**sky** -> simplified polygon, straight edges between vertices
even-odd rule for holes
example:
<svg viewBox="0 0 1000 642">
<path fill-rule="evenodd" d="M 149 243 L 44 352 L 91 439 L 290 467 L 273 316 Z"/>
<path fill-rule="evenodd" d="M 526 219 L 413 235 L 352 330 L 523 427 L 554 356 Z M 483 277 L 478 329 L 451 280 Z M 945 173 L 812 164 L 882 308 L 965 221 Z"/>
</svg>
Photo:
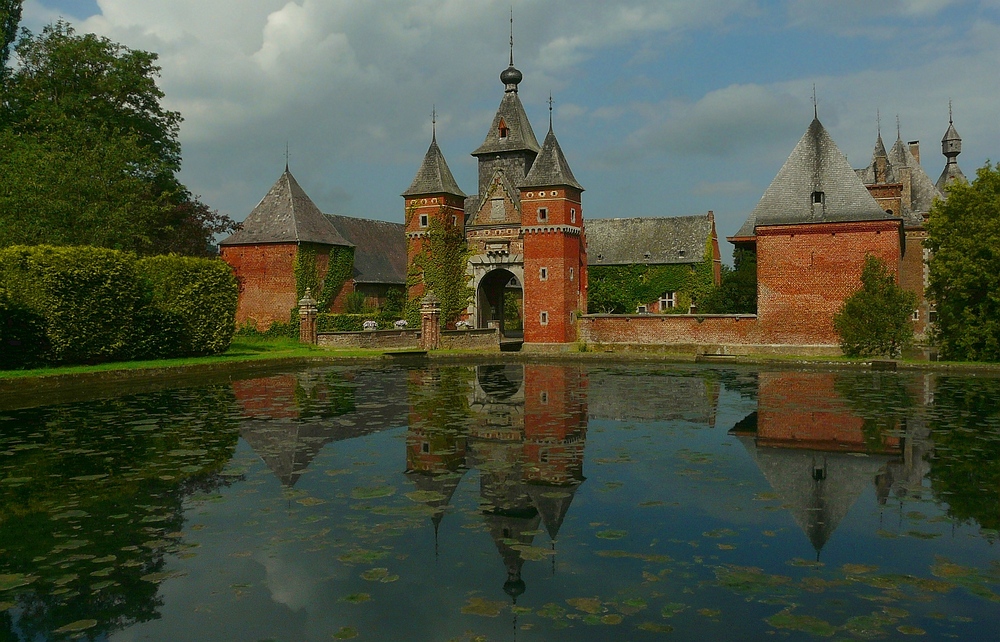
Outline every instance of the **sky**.
<svg viewBox="0 0 1000 642">
<path fill-rule="evenodd" d="M 887 148 L 896 138 L 898 121 L 903 141 L 920 140 L 921 164 L 935 182 L 945 165 L 940 149 L 952 100 L 955 127 L 964 139 L 959 164 L 970 178 L 989 159 L 1000 160 L 1000 81 L 1000 0 L 561 0 L 25 0 L 22 25 L 34 31 L 62 17 L 77 29 L 158 54 L 165 107 L 182 113 L 183 183 L 206 203 L 239 221 L 245 218 L 282 173 L 286 160 L 301 186 L 324 212 L 403 222 L 403 198 L 430 142 L 432 109 L 437 111 L 437 140 L 461 188 L 469 194 L 477 189 L 477 167 L 471 152 L 483 142 L 504 90 L 497 76 L 508 64 L 511 8 L 514 16 L 514 64 L 525 74 L 519 93 L 539 141 L 547 129 L 550 92 L 554 100 L 553 129 L 584 192 L 584 217 L 682 216 L 714 210 L 720 239 L 737 231 L 812 120 L 814 85 L 819 117 L 855 168 L 869 164 L 880 121 Z"/>
</svg>

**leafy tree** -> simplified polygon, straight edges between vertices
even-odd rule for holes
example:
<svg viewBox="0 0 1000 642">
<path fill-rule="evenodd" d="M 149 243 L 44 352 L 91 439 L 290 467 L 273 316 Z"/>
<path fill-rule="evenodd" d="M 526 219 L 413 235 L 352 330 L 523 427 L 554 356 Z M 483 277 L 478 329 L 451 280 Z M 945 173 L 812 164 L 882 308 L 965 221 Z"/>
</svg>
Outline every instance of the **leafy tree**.
<svg viewBox="0 0 1000 642">
<path fill-rule="evenodd" d="M 913 332 L 911 317 L 916 305 L 916 296 L 897 285 L 895 276 L 886 264 L 875 256 L 868 255 L 865 260 L 861 276 L 861 289 L 848 297 L 834 319 L 834 325 L 841 338 L 841 348 L 847 356 L 898 356 L 904 346 L 912 340 Z"/>
<path fill-rule="evenodd" d="M 719 287 L 713 289 L 703 301 L 699 302 L 698 309 L 699 313 L 716 314 L 755 314 L 757 310 L 757 291 L 756 254 L 749 250 L 738 248 L 734 251 L 734 269 L 723 266 L 721 283 Z"/>
<path fill-rule="evenodd" d="M 955 183 L 949 187 L 947 200 L 937 200 L 932 208 L 927 225 L 928 237 L 926 244 L 932 254 L 929 263 L 929 296 L 936 306 L 937 318 L 933 336 L 945 358 L 961 360 L 1000 361 L 1000 164 L 993 166 L 988 162 L 977 171 L 977 177 L 971 184 Z"/>
<path fill-rule="evenodd" d="M 18 25 L 21 18 L 23 0 L 0 0 L 0 38 L 3 38 L 0 42 L 0 81 L 5 80 L 7 73 L 7 64 L 11 48 L 16 38 Z"/>
<path fill-rule="evenodd" d="M 176 177 L 182 161 L 178 136 L 181 114 L 162 108 L 163 93 L 157 86 L 156 54 L 131 49 L 90 33 L 79 37 L 70 25 L 61 21 L 44 28 L 37 36 L 24 29 L 15 49 L 20 63 L 5 81 L 0 112 L 0 247 L 15 244 L 88 244 L 147 253 L 182 252 L 188 254 L 207 254 L 212 236 L 235 228 L 234 221 L 212 210 L 189 193 Z"/>
</svg>

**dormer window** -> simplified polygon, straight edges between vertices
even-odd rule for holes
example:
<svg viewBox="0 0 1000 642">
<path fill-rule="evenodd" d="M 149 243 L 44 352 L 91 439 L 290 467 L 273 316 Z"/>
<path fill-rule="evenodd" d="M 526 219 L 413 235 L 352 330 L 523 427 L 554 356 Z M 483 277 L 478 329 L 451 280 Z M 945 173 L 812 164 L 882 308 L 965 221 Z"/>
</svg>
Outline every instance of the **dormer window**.
<svg viewBox="0 0 1000 642">
<path fill-rule="evenodd" d="M 823 204 L 825 201 L 825 196 L 824 192 L 820 191 L 814 191 L 812 194 L 812 204 Z"/>
<path fill-rule="evenodd" d="M 501 118 L 500 122 L 498 126 L 498 135 L 500 140 L 504 140 L 508 138 L 509 133 L 509 129 L 505 122 L 505 120 Z"/>
<path fill-rule="evenodd" d="M 678 250 L 678 255 L 681 259 L 682 258 L 686 257 L 686 250 L 682 249 L 680 250 Z"/>
</svg>

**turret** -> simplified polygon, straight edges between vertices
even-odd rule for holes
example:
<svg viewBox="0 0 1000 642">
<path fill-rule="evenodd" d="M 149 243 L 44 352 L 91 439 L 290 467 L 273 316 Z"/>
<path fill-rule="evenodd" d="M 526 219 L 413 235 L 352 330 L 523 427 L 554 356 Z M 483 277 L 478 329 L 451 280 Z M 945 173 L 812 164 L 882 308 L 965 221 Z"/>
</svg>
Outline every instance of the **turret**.
<svg viewBox="0 0 1000 642">
<path fill-rule="evenodd" d="M 957 164 L 957 157 L 960 155 L 962 147 L 962 140 L 954 126 L 953 122 L 951 105 L 949 103 L 949 125 L 945 134 L 942 139 L 942 153 L 947 159 L 945 167 L 936 185 L 941 192 L 945 192 L 946 186 L 957 180 L 964 182 L 968 182 L 964 174 Z"/>
</svg>

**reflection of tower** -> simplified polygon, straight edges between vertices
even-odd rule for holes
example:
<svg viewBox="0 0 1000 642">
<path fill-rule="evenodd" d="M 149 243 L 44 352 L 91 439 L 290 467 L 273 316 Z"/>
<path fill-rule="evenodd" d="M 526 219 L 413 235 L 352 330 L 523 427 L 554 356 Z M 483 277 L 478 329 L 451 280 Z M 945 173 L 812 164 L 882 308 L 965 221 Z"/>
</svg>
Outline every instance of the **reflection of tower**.
<svg viewBox="0 0 1000 642">
<path fill-rule="evenodd" d="M 781 498 L 819 555 L 824 546 L 866 487 L 873 482 L 900 450 L 898 438 L 890 437 L 873 454 L 865 440 L 863 418 L 854 414 L 834 389 L 834 373 L 761 373 L 759 379 L 758 410 L 736 425 L 729 433 L 738 437 L 773 489 Z"/>
<path fill-rule="evenodd" d="M 433 395 L 424 403 L 411 404 L 406 446 L 406 473 L 414 483 L 417 490 L 428 494 L 422 502 L 434 511 L 431 517 L 435 532 L 435 550 L 437 545 L 440 524 L 446 509 L 466 470 L 466 440 L 465 427 L 445 404 L 434 403 Z M 425 371 L 410 371 L 410 384 L 426 391 L 435 389 L 435 383 L 440 384 L 439 374 Z"/>
</svg>

